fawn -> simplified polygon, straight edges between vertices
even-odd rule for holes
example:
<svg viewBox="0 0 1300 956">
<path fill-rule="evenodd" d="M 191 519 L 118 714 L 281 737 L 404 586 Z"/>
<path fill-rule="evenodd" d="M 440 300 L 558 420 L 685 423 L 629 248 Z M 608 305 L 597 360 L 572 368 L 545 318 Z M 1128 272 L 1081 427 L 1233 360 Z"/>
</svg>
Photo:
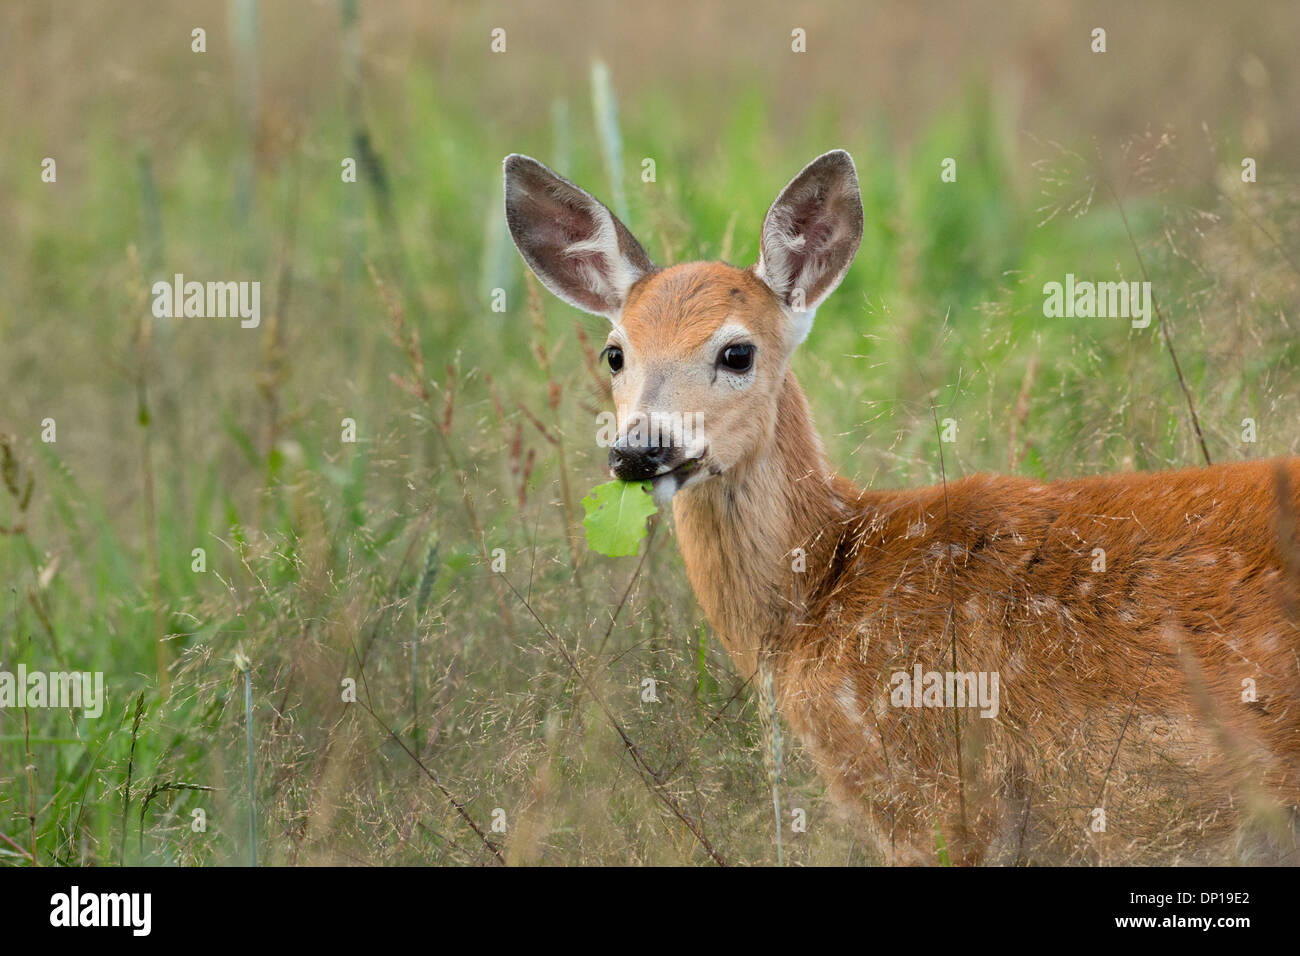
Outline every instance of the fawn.
<svg viewBox="0 0 1300 956">
<path fill-rule="evenodd" d="M 960 862 L 1194 862 L 1224 858 L 1297 860 L 1294 810 L 1300 802 L 1300 459 L 1055 481 L 978 474 L 920 490 L 863 490 L 832 471 L 789 362 L 812 327 L 814 310 L 841 282 L 858 250 L 865 215 L 853 160 L 838 149 L 816 158 L 781 191 L 762 223 L 758 263 L 747 270 L 716 262 L 656 267 L 626 227 L 598 200 L 528 156 L 505 159 L 505 211 L 515 245 L 537 278 L 563 301 L 612 322 L 605 351 L 621 436 L 608 453 L 614 477 L 652 483 L 656 500 L 671 503 L 676 535 L 693 592 L 742 676 L 770 673 L 779 710 L 808 749 L 830 789 L 889 862 L 935 862 L 937 832 Z M 696 415 L 706 426 L 688 440 L 634 441 L 626 425 L 639 416 Z"/>
</svg>

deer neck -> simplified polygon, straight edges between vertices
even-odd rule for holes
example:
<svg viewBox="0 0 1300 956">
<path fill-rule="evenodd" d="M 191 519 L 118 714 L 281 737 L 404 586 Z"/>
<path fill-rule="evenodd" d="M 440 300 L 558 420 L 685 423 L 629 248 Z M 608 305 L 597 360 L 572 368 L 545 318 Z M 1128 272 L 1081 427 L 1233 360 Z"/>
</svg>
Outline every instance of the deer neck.
<svg viewBox="0 0 1300 956">
<path fill-rule="evenodd" d="M 833 565 L 838 541 L 836 530 L 847 515 L 842 483 L 830 471 L 804 396 L 792 372 L 787 372 L 782 386 L 773 433 L 766 449 L 723 473 L 679 493 L 674 497 L 674 518 L 679 545 L 694 593 L 743 677 L 752 677 L 763 654 L 778 651 L 804 612 L 804 597 L 824 582 Z"/>
</svg>

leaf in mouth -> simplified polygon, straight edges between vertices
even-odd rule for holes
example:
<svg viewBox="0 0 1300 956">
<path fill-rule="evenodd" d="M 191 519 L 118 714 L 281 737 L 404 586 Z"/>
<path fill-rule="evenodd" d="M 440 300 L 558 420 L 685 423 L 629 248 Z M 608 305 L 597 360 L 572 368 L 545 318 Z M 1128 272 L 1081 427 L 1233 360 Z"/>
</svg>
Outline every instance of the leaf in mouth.
<svg viewBox="0 0 1300 956">
<path fill-rule="evenodd" d="M 588 546 L 594 551 L 609 556 L 629 556 L 636 555 L 640 541 L 647 535 L 647 520 L 657 509 L 651 494 L 651 483 L 614 480 L 595 487 L 582 501 L 586 514 L 583 522 Z"/>
</svg>

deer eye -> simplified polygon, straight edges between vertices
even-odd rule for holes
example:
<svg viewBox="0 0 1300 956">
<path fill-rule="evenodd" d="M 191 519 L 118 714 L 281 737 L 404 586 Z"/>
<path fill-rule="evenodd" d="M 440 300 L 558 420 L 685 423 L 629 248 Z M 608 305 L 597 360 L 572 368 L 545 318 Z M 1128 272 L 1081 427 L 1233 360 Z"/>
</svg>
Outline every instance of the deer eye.
<svg viewBox="0 0 1300 956">
<path fill-rule="evenodd" d="M 745 344 L 728 346 L 721 351 L 718 358 L 718 364 L 734 372 L 746 372 L 752 367 L 754 355 L 756 350 L 753 345 Z"/>
<path fill-rule="evenodd" d="M 608 346 L 604 351 L 604 356 L 612 373 L 617 373 L 623 368 L 624 358 L 621 348 L 614 346 Z"/>
</svg>

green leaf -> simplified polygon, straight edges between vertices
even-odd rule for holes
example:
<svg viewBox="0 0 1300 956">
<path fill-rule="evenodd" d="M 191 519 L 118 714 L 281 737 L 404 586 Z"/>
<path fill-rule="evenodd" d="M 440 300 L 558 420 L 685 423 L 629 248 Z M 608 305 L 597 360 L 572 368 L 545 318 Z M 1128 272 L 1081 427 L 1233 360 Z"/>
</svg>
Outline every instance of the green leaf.
<svg viewBox="0 0 1300 956">
<path fill-rule="evenodd" d="M 650 482 L 630 482 L 615 480 L 595 487 L 582 501 L 586 514 L 583 522 L 588 546 L 594 551 L 609 556 L 635 556 L 640 540 L 647 535 L 647 518 L 657 510 L 650 492 Z"/>
</svg>

